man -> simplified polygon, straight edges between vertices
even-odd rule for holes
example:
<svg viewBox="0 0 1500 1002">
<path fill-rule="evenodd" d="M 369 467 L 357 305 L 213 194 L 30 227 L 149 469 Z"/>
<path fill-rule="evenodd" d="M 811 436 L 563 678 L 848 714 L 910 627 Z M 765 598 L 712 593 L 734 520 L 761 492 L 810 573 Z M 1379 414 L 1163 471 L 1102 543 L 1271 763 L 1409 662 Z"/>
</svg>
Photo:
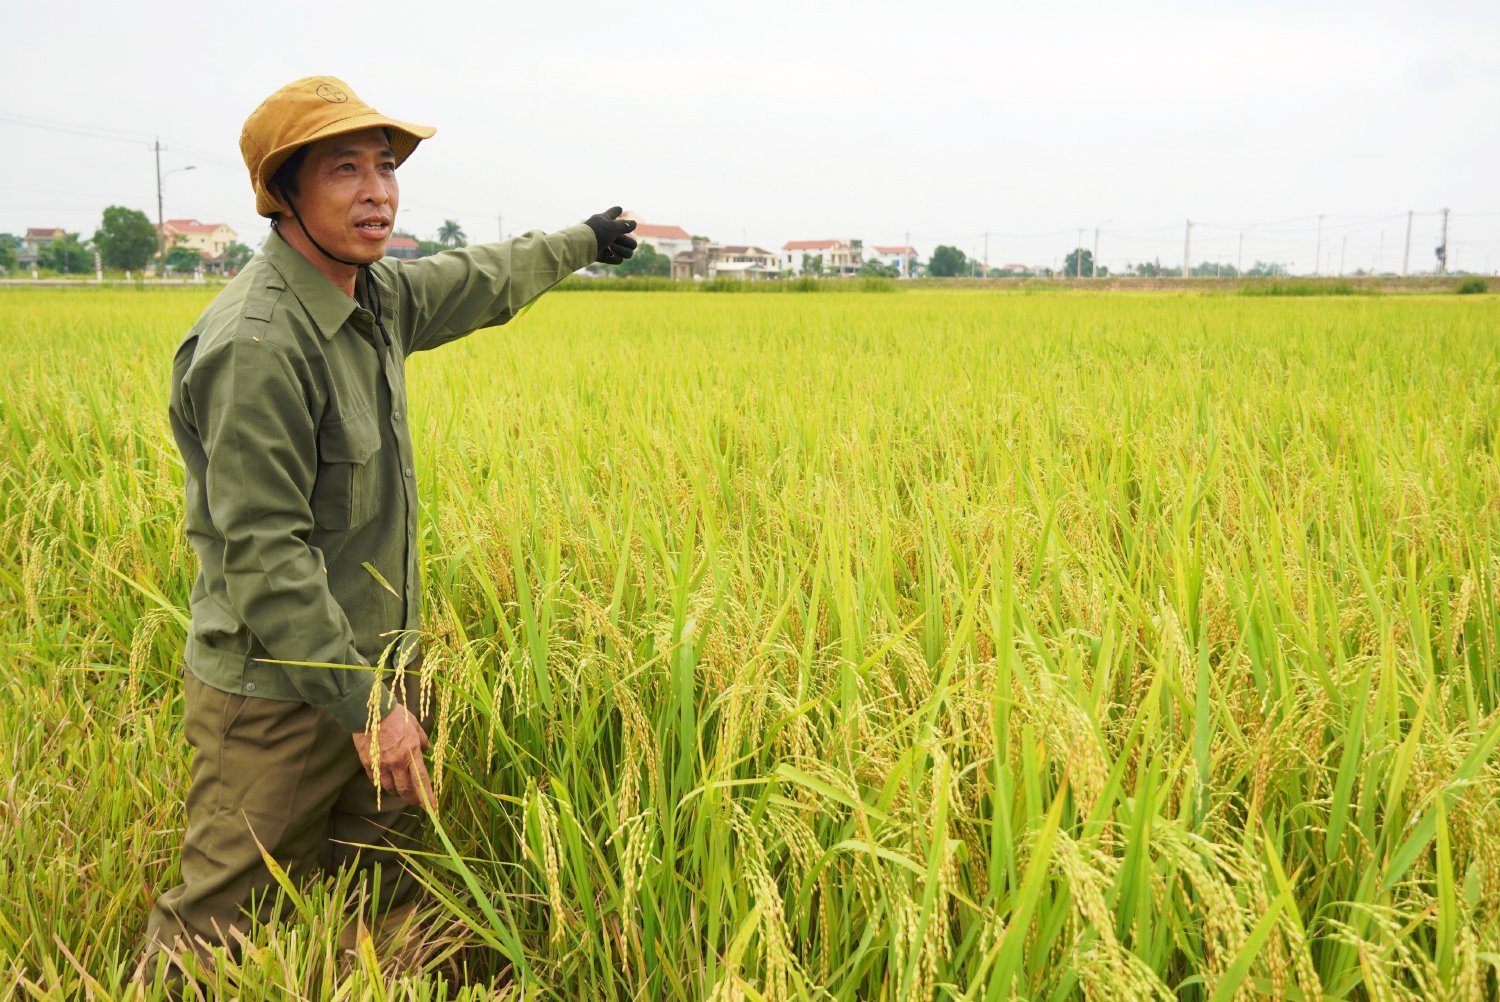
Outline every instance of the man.
<svg viewBox="0 0 1500 1002">
<path fill-rule="evenodd" d="M 186 470 L 186 530 L 202 565 L 192 591 L 184 692 L 184 731 L 194 750 L 180 884 L 160 896 L 147 922 L 147 966 L 232 943 L 231 932 L 268 915 L 263 903 L 275 886 L 261 847 L 296 881 L 322 870 L 357 868 L 378 911 L 404 906 L 415 889 L 394 851 L 413 846 L 434 794 L 422 759 L 428 723 L 417 716 L 415 635 L 419 625 L 416 492 L 404 373 L 405 357 L 507 320 L 566 275 L 591 262 L 620 263 L 637 246 L 617 207 L 570 228 L 400 263 L 383 257 L 398 207 L 397 167 L 435 130 L 379 115 L 336 78 L 311 76 L 271 94 L 246 120 L 240 144 L 260 213 L 273 221 L 264 249 L 214 300 L 175 353 L 169 418 Z M 380 668 L 405 668 L 398 684 Z"/>
</svg>

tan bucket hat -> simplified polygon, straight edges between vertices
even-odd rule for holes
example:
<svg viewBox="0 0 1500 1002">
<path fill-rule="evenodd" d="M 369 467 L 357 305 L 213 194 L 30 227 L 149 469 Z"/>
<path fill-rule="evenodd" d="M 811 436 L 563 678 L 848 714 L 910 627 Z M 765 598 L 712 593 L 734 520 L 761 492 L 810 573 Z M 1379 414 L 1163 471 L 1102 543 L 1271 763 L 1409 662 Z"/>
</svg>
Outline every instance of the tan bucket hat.
<svg viewBox="0 0 1500 1002">
<path fill-rule="evenodd" d="M 397 167 L 409 157 L 420 141 L 432 137 L 437 130 L 383 116 L 359 99 L 345 82 L 330 76 L 314 76 L 296 80 L 273 93 L 246 119 L 239 142 L 255 193 L 257 214 L 268 217 L 288 209 L 271 189 L 271 182 L 277 170 L 299 147 L 325 138 L 378 127 L 389 128 Z"/>
</svg>

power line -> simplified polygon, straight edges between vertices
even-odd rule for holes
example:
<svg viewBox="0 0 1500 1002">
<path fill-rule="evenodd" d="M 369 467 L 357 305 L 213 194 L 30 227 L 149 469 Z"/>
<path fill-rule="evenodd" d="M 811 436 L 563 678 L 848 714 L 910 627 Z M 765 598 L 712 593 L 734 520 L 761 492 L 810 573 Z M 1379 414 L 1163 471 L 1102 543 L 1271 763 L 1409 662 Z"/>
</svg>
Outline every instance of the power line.
<svg viewBox="0 0 1500 1002">
<path fill-rule="evenodd" d="M 122 137 L 88 130 L 30 122 L 19 120 L 7 115 L 0 114 L 0 120 L 9 124 L 57 133 L 120 143 L 130 145 L 140 145 L 142 141 L 138 139 Z"/>
<path fill-rule="evenodd" d="M 18 125 L 56 131 L 66 130 L 101 138 L 109 138 L 124 142 L 144 141 L 150 137 L 149 133 L 98 126 L 30 116 L 7 111 L 0 111 L 0 119 Z"/>
<path fill-rule="evenodd" d="M 0 122 L 22 127 L 130 145 L 142 145 L 149 149 L 153 138 L 151 134 L 37 118 L 0 111 Z M 221 166 L 242 167 L 239 163 L 217 153 L 174 141 L 173 145 L 179 150 L 192 153 L 196 157 L 214 161 Z"/>
</svg>

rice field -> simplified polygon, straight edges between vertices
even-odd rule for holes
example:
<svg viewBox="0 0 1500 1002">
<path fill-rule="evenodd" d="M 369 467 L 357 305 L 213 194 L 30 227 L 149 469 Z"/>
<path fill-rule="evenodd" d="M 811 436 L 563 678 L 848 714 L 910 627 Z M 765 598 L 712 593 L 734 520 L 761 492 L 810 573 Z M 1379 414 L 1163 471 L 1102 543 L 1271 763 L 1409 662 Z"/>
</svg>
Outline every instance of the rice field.
<svg viewBox="0 0 1500 1002">
<path fill-rule="evenodd" d="M 780 999 L 1492 999 L 1500 995 L 1500 300 L 1493 296 L 1287 298 L 918 290 L 886 295 L 556 293 L 511 325 L 410 360 L 408 373 L 421 479 L 427 668 L 438 719 L 431 757 L 442 802 L 422 870 L 429 904 L 421 930 L 340 950 L 338 934 L 358 900 L 345 881 L 298 889 L 280 925 L 256 929 L 238 962 L 222 964 L 208 992 L 245 998 Z M 149 903 L 175 880 L 188 762 L 181 734 L 180 652 L 194 557 L 181 533 L 181 470 L 165 417 L 170 354 L 212 292 L 0 290 L 0 644 L 0 996 L 22 998 L 143 997 L 129 981 Z"/>
</svg>

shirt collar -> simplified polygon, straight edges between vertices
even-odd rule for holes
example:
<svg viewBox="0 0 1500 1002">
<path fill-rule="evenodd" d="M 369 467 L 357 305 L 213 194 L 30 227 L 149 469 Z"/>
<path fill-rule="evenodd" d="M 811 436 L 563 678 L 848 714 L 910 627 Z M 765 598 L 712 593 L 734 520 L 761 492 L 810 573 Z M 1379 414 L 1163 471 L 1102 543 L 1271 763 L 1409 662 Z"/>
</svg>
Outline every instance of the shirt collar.
<svg viewBox="0 0 1500 1002">
<path fill-rule="evenodd" d="M 270 265 L 279 273 L 310 316 L 325 339 L 331 339 L 346 322 L 357 305 L 299 252 L 287 244 L 274 228 L 261 249 Z"/>
</svg>

